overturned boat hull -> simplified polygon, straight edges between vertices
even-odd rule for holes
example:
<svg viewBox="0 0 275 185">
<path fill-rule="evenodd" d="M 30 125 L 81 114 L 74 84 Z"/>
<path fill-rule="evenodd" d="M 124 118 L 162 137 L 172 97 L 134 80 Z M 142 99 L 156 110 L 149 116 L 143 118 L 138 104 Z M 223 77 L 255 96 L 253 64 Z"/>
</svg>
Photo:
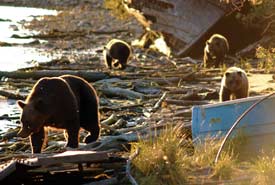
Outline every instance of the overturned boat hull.
<svg viewBox="0 0 275 185">
<path fill-rule="evenodd" d="M 262 98 L 266 96 L 258 96 L 256 97 L 252 97 L 219 103 L 210 105 L 194 106 L 192 112 L 192 136 L 194 140 L 200 141 L 204 141 L 208 138 L 219 138 L 223 137 L 227 133 L 234 123 L 249 107 Z M 238 125 L 233 132 L 231 136 L 235 136 L 239 133 L 242 133 L 243 136 L 245 136 L 246 140 L 245 148 L 249 151 L 259 151 L 263 149 L 270 149 L 274 148 L 275 144 L 275 98 L 274 96 L 265 100 L 256 106 L 240 121 Z"/>
</svg>

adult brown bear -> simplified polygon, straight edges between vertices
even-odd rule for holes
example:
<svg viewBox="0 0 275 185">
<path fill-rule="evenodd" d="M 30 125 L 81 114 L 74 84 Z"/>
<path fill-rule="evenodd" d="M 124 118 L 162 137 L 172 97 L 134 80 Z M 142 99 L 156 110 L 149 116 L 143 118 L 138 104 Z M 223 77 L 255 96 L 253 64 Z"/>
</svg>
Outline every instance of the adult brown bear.
<svg viewBox="0 0 275 185">
<path fill-rule="evenodd" d="M 229 44 L 226 38 L 223 36 L 219 34 L 215 34 L 211 36 L 209 40 L 206 41 L 206 45 L 204 49 L 204 67 L 218 67 L 221 65 L 223 65 L 225 58 L 229 51 Z"/>
<path fill-rule="evenodd" d="M 85 138 L 85 143 L 89 143 L 97 140 L 100 133 L 99 106 L 97 94 L 93 87 L 85 80 L 79 77 L 71 75 L 64 75 L 59 77 L 44 77 L 37 81 L 25 102 L 21 101 L 18 101 L 19 108 L 22 108 L 21 120 L 22 127 L 17 135 L 24 138 L 30 136 L 31 144 L 33 153 L 40 153 L 45 139 L 45 134 L 44 127 L 49 126 L 55 128 L 65 129 L 67 133 L 67 147 L 76 148 L 78 147 L 79 139 L 79 131 L 80 126 L 91 133 Z"/>
</svg>

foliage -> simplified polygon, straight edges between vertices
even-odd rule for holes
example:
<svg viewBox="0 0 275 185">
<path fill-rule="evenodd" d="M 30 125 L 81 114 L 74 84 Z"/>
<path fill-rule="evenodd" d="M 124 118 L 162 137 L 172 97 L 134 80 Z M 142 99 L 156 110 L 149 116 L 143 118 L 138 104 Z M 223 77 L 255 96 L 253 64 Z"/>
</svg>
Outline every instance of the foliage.
<svg viewBox="0 0 275 185">
<path fill-rule="evenodd" d="M 256 57 L 260 59 L 260 61 L 258 65 L 259 68 L 264 69 L 265 69 L 265 72 L 269 72 L 274 69 L 275 63 L 275 48 L 266 49 L 262 47 L 258 47 L 256 51 Z"/>
<path fill-rule="evenodd" d="M 250 60 L 252 59 L 248 59 L 240 58 L 240 62 L 237 66 L 240 68 L 245 70 L 248 71 L 252 69 L 252 67 L 250 63 Z"/>
<path fill-rule="evenodd" d="M 112 14 L 117 17 L 121 19 L 125 19 L 129 18 L 129 14 L 125 8 L 123 2 L 123 0 L 104 0 L 104 7 L 107 9 L 111 10 Z"/>
<path fill-rule="evenodd" d="M 241 15 L 240 18 L 246 25 L 249 25 L 249 27 L 254 27 L 259 28 L 262 30 L 264 27 L 262 35 L 263 34 L 275 34 L 275 13 L 274 15 L 275 7 L 275 0 L 254 0 L 253 7 L 252 5 L 252 10 L 246 15 Z"/>
</svg>

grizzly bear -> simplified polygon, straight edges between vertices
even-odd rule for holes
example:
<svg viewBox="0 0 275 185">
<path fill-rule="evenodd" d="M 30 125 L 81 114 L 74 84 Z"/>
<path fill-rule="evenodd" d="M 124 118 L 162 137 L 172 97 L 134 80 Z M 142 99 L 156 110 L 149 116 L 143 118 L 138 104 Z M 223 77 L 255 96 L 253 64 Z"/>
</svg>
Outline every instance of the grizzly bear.
<svg viewBox="0 0 275 185">
<path fill-rule="evenodd" d="M 206 41 L 206 44 L 204 50 L 204 67 L 208 68 L 209 67 L 218 67 L 224 63 L 224 60 L 226 56 L 229 51 L 229 44 L 226 38 L 223 36 L 219 34 L 213 34 L 210 38 L 210 39 Z"/>
<path fill-rule="evenodd" d="M 125 69 L 127 65 L 128 61 L 132 54 L 132 50 L 129 44 L 124 41 L 117 39 L 111 39 L 104 48 L 103 53 L 104 60 L 106 67 L 108 67 L 110 69 L 114 68 L 117 69 Z"/>
<path fill-rule="evenodd" d="M 229 67 L 224 74 L 221 82 L 220 97 L 220 102 L 236 99 L 248 97 L 249 93 L 249 84 L 247 76 L 245 72 L 241 69 L 237 67 Z"/>
<path fill-rule="evenodd" d="M 78 147 L 79 139 L 79 131 L 81 127 L 89 132 L 89 134 L 84 140 L 85 143 L 89 143 L 97 140 L 100 133 L 99 107 L 98 98 L 95 89 L 85 80 L 79 77 L 71 75 L 64 75 L 59 77 L 44 77 L 37 81 L 32 90 L 25 101 L 18 101 L 18 104 L 22 111 L 20 119 L 22 126 L 17 135 L 24 138 L 30 136 L 31 145 L 32 149 L 32 153 L 40 153 L 45 139 L 45 132 L 44 127 L 50 126 L 49 127 L 65 129 L 67 134 L 67 147 L 76 148 Z"/>
</svg>

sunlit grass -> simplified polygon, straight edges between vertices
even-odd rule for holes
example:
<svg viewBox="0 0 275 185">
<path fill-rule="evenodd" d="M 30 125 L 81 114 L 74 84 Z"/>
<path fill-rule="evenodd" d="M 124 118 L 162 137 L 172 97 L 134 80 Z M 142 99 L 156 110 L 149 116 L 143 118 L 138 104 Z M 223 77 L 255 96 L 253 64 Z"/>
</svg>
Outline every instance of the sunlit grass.
<svg viewBox="0 0 275 185">
<path fill-rule="evenodd" d="M 131 172 L 139 184 L 144 185 L 153 185 L 157 184 L 164 185 L 202 184 L 251 184 L 270 185 L 274 184 L 275 170 L 275 151 L 260 155 L 261 154 L 256 154 L 256 151 L 250 151 L 247 153 L 241 153 L 241 150 L 245 148 L 249 140 L 245 133 L 242 129 L 236 132 L 233 136 L 226 144 L 217 163 L 214 163 L 215 158 L 222 141 L 222 139 L 207 137 L 204 142 L 195 141 L 194 149 L 191 141 L 185 139 L 186 133 L 179 133 L 178 129 L 168 128 L 162 132 L 159 136 L 153 137 L 145 141 L 144 140 L 134 144 L 133 151 L 137 148 L 139 148 L 141 153 L 132 161 L 132 170 Z M 239 155 L 245 155 L 241 159 Z"/>
<path fill-rule="evenodd" d="M 237 167 L 236 165 L 236 161 L 233 156 L 232 153 L 226 153 L 224 154 L 223 154 L 218 162 L 213 166 L 213 170 L 212 177 L 215 177 L 219 179 L 229 179 L 235 174 L 233 173 Z"/>
<path fill-rule="evenodd" d="M 257 58 L 261 59 L 261 60 L 258 65 L 258 68 L 266 70 L 265 71 L 265 72 L 269 72 L 273 70 L 274 70 L 275 64 L 275 49 L 273 48 L 267 49 L 262 47 L 258 47 L 256 53 Z"/>
<path fill-rule="evenodd" d="M 275 152 L 273 151 L 271 155 L 264 154 L 257 159 L 253 165 L 252 163 L 251 170 L 251 171 L 253 175 L 253 181 L 252 179 L 253 184 L 270 185 L 274 184 L 275 180 L 274 181 L 275 173 L 275 155 L 274 157 Z"/>
<path fill-rule="evenodd" d="M 222 140 L 212 139 L 208 138 L 207 142 L 197 144 L 194 151 L 192 151 L 191 143 L 185 140 L 186 139 L 178 136 L 179 134 L 175 133 L 175 129 L 167 129 L 159 136 L 146 141 L 141 141 L 135 144 L 134 143 L 134 148 L 140 148 L 140 153 L 133 161 L 133 174 L 139 184 L 143 185 L 144 184 L 177 185 L 195 183 L 203 184 L 203 182 L 216 182 L 233 179 L 236 175 L 236 170 L 238 167 L 236 157 L 231 147 L 227 147 L 225 151 L 222 154 L 217 164 L 213 163 Z"/>
<path fill-rule="evenodd" d="M 134 167 L 135 175 L 141 185 L 144 184 L 159 184 L 175 185 L 180 184 L 186 181 L 186 176 L 184 172 L 185 171 L 185 167 L 182 162 L 182 159 L 187 158 L 187 154 L 185 149 L 188 145 L 182 146 L 182 141 L 184 140 L 179 139 L 172 129 L 168 129 L 162 133 L 158 138 L 153 138 L 147 141 L 142 141 L 136 144 L 135 143 L 135 148 L 138 147 L 140 148 L 140 154 L 133 162 Z"/>
<path fill-rule="evenodd" d="M 104 7 L 107 9 L 111 10 L 112 14 L 116 16 L 116 17 L 121 19 L 125 19 L 129 18 L 129 14 L 125 8 L 123 4 L 123 1 L 119 0 L 104 0 Z"/>
</svg>

